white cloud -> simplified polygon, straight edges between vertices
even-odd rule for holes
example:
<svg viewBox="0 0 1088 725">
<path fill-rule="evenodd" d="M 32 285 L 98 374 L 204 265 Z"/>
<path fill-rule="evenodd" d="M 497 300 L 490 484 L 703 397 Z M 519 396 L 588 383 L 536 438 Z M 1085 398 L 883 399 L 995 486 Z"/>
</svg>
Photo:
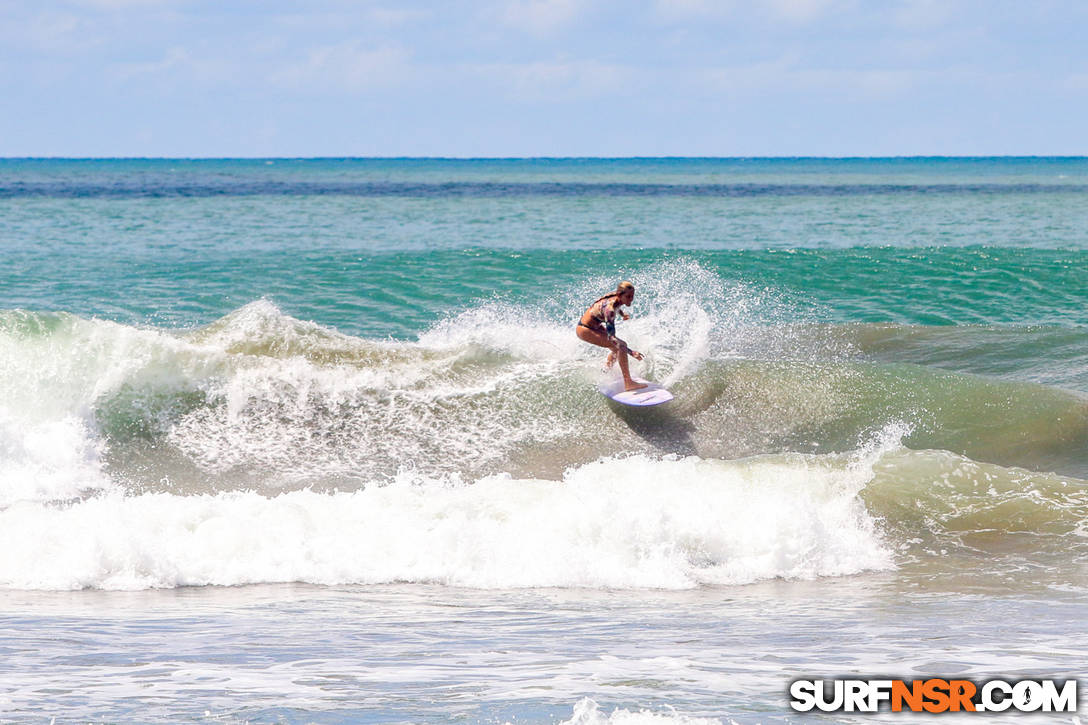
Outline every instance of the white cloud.
<svg viewBox="0 0 1088 725">
<path fill-rule="evenodd" d="M 554 101 L 559 102 L 597 97 L 622 92 L 629 84 L 635 74 L 633 69 L 623 66 L 606 64 L 591 60 L 561 60 L 516 64 L 487 64 L 468 67 L 466 71 L 499 86 L 507 97 L 523 101 Z"/>
<path fill-rule="evenodd" d="M 804 24 L 813 22 L 833 13 L 839 13 L 853 9 L 857 4 L 856 0 L 751 0 L 747 3 L 736 0 L 654 0 L 653 9 L 657 17 L 665 22 L 690 23 L 699 21 L 716 22 L 727 20 L 738 23 L 750 22 L 753 17 L 773 21 L 780 21 L 792 24 Z"/>
<path fill-rule="evenodd" d="M 24 7 L 11 4 L 7 9 L 0 5 L 0 46 L 9 51 L 19 48 L 58 58 L 74 56 L 89 50 L 103 48 L 128 48 L 141 42 L 145 37 L 138 31 L 168 23 L 176 18 L 169 10 L 137 13 L 106 14 L 84 5 L 74 4 L 44 3 L 40 5 L 26 3 Z M 109 0 L 111 4 L 103 2 L 100 8 L 119 9 L 124 3 L 150 5 L 144 0 Z M 138 32 L 125 35 L 129 28 L 136 28 Z"/>
<path fill-rule="evenodd" d="M 895 7 L 891 14 L 892 21 L 899 27 L 911 30 L 920 30 L 931 29 L 946 24 L 953 14 L 954 8 L 953 4 L 947 0 L 906 0 Z"/>
<path fill-rule="evenodd" d="M 930 74 L 907 70 L 871 69 L 866 70 L 797 68 L 788 57 L 770 62 L 738 67 L 708 69 L 697 75 L 700 84 L 713 90 L 723 92 L 756 92 L 763 94 L 814 92 L 837 93 L 854 93 L 870 98 L 889 97 L 899 95 L 922 84 Z"/>
<path fill-rule="evenodd" d="M 793 23 L 806 23 L 811 22 L 832 11 L 839 10 L 843 3 L 838 0 L 764 0 L 768 8 L 775 17 Z"/>
<path fill-rule="evenodd" d="M 1074 73 L 1065 77 L 1061 85 L 1067 90 L 1071 92 L 1083 92 L 1088 91 L 1088 73 Z"/>
<path fill-rule="evenodd" d="M 734 0 L 655 0 L 654 6 L 657 14 L 669 19 L 682 19 L 720 17 L 733 13 L 735 6 Z"/>
<path fill-rule="evenodd" d="M 371 22 L 385 26 L 397 26 L 422 21 L 430 17 L 430 13 L 422 10 L 395 8 L 374 7 L 367 11 L 367 17 Z"/>
<path fill-rule="evenodd" d="M 179 47 L 169 48 L 162 59 L 154 61 L 122 64 L 117 67 L 117 76 L 124 81 L 141 76 L 153 75 L 159 75 L 190 64 L 192 59 L 186 49 Z"/>
<path fill-rule="evenodd" d="M 174 4 L 168 0 L 74 0 L 73 4 L 80 7 L 84 7 L 98 10 L 113 11 L 121 10 L 136 7 L 148 7 L 163 6 Z"/>
<path fill-rule="evenodd" d="M 236 61 L 220 58 L 201 57 L 193 55 L 186 47 L 175 46 L 167 49 L 160 59 L 147 61 L 116 63 L 109 66 L 109 72 L 115 81 L 154 85 L 165 83 L 176 85 L 180 82 L 191 82 L 203 87 L 210 85 L 227 85 L 236 84 L 245 73 L 245 68 Z"/>
<path fill-rule="evenodd" d="M 85 48 L 93 44 L 88 36 L 89 30 L 86 23 L 77 15 L 68 12 L 47 11 L 23 18 L 7 18 L 3 35 L 7 43 L 30 48 L 39 52 L 52 53 L 68 53 L 74 49 Z"/>
<path fill-rule="evenodd" d="M 358 41 L 311 49 L 301 61 L 284 65 L 270 74 L 269 79 L 273 84 L 296 89 L 317 88 L 321 89 L 336 88 L 351 91 L 394 85 L 402 81 L 411 74 L 410 55 L 405 49 L 394 46 L 385 46 L 374 48 L 365 47 Z"/>
<path fill-rule="evenodd" d="M 580 3 L 576 0 L 507 0 L 498 15 L 504 24 L 530 33 L 542 35 L 551 33 L 572 21 L 577 15 L 580 9 Z"/>
<path fill-rule="evenodd" d="M 341 3 L 314 2 L 310 3 L 300 3 L 288 10 L 270 11 L 266 13 L 256 13 L 270 26 L 282 28 L 294 32 L 312 32 L 341 33 L 347 30 L 383 29 L 387 30 L 428 20 L 434 15 L 434 11 L 404 7 L 388 7 L 351 2 Z"/>
</svg>

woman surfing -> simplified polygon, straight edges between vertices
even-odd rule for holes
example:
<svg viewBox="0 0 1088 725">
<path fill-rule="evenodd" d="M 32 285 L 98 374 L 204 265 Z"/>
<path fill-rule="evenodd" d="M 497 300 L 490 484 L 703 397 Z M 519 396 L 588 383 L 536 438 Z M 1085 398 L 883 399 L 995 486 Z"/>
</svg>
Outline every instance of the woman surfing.
<svg viewBox="0 0 1088 725">
<path fill-rule="evenodd" d="M 611 367 L 618 357 L 626 391 L 645 388 L 646 384 L 635 381 L 629 373 L 628 354 L 639 360 L 644 359 L 642 354 L 629 348 L 626 342 L 615 336 L 615 320 L 617 313 L 627 320 L 631 317 L 619 308 L 623 306 L 630 306 L 634 297 L 634 285 L 628 281 L 622 281 L 617 287 L 616 291 L 599 298 L 591 304 L 581 318 L 576 328 L 576 334 L 582 340 L 606 348 L 610 351 L 606 360 L 606 367 Z"/>
</svg>

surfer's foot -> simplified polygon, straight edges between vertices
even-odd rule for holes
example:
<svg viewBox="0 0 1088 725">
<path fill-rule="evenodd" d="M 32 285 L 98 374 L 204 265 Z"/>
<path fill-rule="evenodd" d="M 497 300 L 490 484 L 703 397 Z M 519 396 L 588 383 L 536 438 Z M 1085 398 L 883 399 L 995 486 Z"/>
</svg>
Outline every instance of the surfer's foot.
<svg viewBox="0 0 1088 725">
<path fill-rule="evenodd" d="M 605 365 L 605 369 L 611 369 L 615 362 L 616 357 L 614 352 L 609 352 L 609 353 L 606 359 Z"/>
<path fill-rule="evenodd" d="M 633 380 L 625 381 L 625 391 L 629 391 L 636 390 L 648 387 L 647 383 L 640 383 Z"/>
</svg>

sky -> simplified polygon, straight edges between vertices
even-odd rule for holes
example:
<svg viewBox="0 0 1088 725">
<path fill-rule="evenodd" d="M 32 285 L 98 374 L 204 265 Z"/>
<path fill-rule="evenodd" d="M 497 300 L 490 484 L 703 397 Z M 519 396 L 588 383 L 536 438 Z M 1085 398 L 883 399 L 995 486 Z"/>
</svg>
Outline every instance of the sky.
<svg viewBox="0 0 1088 725">
<path fill-rule="evenodd" d="M 1088 2 L 1082 0 L 372 0 L 0 0 L 0 156 L 140 157 L 458 156 L 787 156 L 1088 155 Z"/>
</svg>

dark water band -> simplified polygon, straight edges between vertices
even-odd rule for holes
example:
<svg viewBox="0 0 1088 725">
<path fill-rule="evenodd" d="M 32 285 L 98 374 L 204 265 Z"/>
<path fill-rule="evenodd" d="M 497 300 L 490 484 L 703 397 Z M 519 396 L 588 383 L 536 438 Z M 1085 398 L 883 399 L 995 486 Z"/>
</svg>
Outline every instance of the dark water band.
<svg viewBox="0 0 1088 725">
<path fill-rule="evenodd" d="M 266 196 L 331 196 L 436 198 L 581 197 L 699 197 L 716 198 L 783 197 L 840 197 L 918 195 L 978 195 L 999 196 L 1025 194 L 1087 194 L 1088 185 L 1023 183 L 989 184 L 761 184 L 757 183 L 713 184 L 522 182 L 451 182 L 447 183 L 326 181 L 318 182 L 261 180 L 137 179 L 128 178 L 114 182 L 48 181 L 43 182 L 5 181 L 0 177 L 0 198 L 187 198 Z"/>
</svg>

